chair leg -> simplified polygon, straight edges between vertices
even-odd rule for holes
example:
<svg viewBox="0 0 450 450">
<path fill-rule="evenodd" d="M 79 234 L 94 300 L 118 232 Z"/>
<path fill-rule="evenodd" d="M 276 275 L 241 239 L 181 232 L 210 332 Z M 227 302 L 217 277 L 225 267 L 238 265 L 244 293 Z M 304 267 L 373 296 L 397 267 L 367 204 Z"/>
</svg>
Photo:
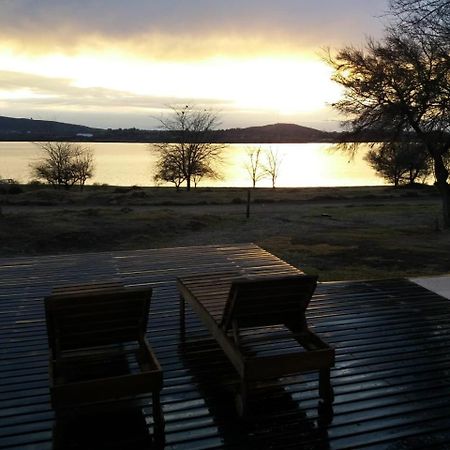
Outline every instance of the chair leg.
<svg viewBox="0 0 450 450">
<path fill-rule="evenodd" d="M 183 337 L 185 333 L 185 300 L 183 296 L 183 295 L 180 294 L 179 299 L 179 303 L 180 311 L 179 309 L 180 319 L 180 332 Z"/>
<path fill-rule="evenodd" d="M 239 417 L 243 419 L 245 419 L 248 414 L 248 384 L 245 380 L 241 380 L 241 382 L 240 389 L 238 393 L 236 393 L 235 400 L 236 409 Z"/>
<path fill-rule="evenodd" d="M 165 442 L 165 422 L 163 413 L 160 401 L 160 393 L 155 391 L 152 395 L 152 400 L 154 427 L 154 437 L 157 444 L 163 445 Z"/>
<path fill-rule="evenodd" d="M 330 378 L 330 368 L 319 369 L 319 397 L 323 400 L 325 404 L 331 405 L 334 400 L 334 393 Z"/>
<path fill-rule="evenodd" d="M 55 421 L 53 425 L 52 432 L 52 450 L 63 450 L 64 446 L 64 440 L 62 434 L 63 434 L 61 430 L 61 419 L 57 417 L 55 417 Z"/>
</svg>

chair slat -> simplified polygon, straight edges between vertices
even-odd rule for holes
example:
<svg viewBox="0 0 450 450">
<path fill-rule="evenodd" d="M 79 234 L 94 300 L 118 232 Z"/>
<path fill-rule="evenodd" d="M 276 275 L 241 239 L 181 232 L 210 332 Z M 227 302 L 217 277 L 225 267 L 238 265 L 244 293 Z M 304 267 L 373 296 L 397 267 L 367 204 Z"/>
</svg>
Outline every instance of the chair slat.
<svg viewBox="0 0 450 450">
<path fill-rule="evenodd" d="M 70 289 L 66 296 L 60 288 L 56 295 L 51 295 L 45 299 L 45 303 L 47 318 L 49 325 L 49 344 L 52 349 L 60 351 L 68 350 L 80 347 L 92 347 L 136 340 L 145 334 L 152 290 L 151 288 L 138 288 L 126 289 L 120 287 L 116 289 L 83 290 L 77 291 Z"/>
<path fill-rule="evenodd" d="M 317 276 L 299 274 L 295 275 L 246 279 L 237 279 L 232 283 L 222 319 L 222 325 L 227 331 L 231 326 L 232 321 L 236 320 L 240 326 L 264 326 L 296 322 L 304 324 L 305 311 L 317 285 Z"/>
</svg>

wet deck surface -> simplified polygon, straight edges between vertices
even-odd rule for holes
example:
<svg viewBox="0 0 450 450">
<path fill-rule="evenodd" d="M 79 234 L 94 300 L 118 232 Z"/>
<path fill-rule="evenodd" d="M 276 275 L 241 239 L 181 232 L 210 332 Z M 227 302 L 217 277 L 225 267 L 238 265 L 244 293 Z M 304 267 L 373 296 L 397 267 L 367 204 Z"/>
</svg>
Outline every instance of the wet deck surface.
<svg viewBox="0 0 450 450">
<path fill-rule="evenodd" d="M 128 285 L 148 284 L 154 287 L 147 335 L 164 370 L 162 401 L 166 419 L 166 448 L 182 449 L 230 448 L 234 449 L 289 448 L 340 449 L 356 448 L 401 449 L 450 448 L 450 301 L 405 280 L 362 282 L 323 283 L 319 286 L 308 310 L 309 325 L 336 349 L 337 363 L 331 374 L 336 396 L 333 421 L 327 425 L 318 420 L 317 407 L 318 398 L 316 373 L 287 378 L 255 387 L 252 396 L 253 417 L 245 424 L 236 419 L 232 395 L 237 379 L 232 366 L 192 312 L 187 310 L 187 340 L 183 345 L 179 339 L 178 314 L 178 296 L 175 284 L 175 276 L 239 268 L 249 270 L 278 271 L 283 262 L 250 244 L 235 246 L 212 246 L 0 260 L 0 448 L 51 449 L 54 418 L 49 402 L 46 332 L 43 299 L 54 285 L 116 279 Z M 67 448 L 88 448 L 82 436 L 92 431 L 89 441 L 92 448 L 144 448 L 152 415 L 132 409 L 121 415 L 103 414 L 72 423 L 64 430 Z"/>
</svg>

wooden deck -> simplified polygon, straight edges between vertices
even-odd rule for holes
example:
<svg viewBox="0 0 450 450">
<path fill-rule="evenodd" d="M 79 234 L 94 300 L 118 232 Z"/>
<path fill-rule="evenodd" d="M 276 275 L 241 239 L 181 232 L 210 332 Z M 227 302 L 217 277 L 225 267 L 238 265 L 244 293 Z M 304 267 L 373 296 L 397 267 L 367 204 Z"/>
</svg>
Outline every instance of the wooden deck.
<svg viewBox="0 0 450 450">
<path fill-rule="evenodd" d="M 174 277 L 194 273 L 240 269 L 275 272 L 282 262 L 252 244 L 231 246 L 213 246 L 25 258 L 0 259 L 0 448 L 48 449 L 52 447 L 53 414 L 49 402 L 47 358 L 48 354 L 43 298 L 57 284 L 118 279 L 129 285 L 150 284 L 154 289 L 147 336 L 164 370 L 163 408 L 165 413 L 167 448 L 182 449 L 228 448 L 233 449 L 293 448 L 318 449 L 370 448 L 385 449 L 415 449 L 450 448 L 450 301 L 405 280 L 389 280 L 366 282 L 323 283 L 318 288 L 308 310 L 308 320 L 318 334 L 336 348 L 336 367 L 331 374 L 336 396 L 333 422 L 328 426 L 317 420 L 317 374 L 286 378 L 257 387 L 253 397 L 254 418 L 245 425 L 236 419 L 231 393 L 237 380 L 232 366 L 192 312 L 187 309 L 187 342 L 180 343 L 178 324 L 178 298 Z M 145 430 L 151 423 L 151 413 L 131 411 L 125 416 L 104 415 L 104 428 L 96 423 L 97 441 L 91 440 L 93 448 L 143 448 Z M 82 448 L 82 435 L 90 429 L 87 421 L 65 431 L 67 436 L 74 435 L 67 448 Z"/>
</svg>

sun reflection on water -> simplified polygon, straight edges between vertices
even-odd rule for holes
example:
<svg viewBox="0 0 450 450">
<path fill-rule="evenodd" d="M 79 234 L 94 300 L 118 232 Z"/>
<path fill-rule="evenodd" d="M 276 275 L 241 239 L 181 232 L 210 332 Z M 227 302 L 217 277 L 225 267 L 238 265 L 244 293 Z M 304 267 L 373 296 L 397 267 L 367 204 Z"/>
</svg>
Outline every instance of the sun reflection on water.
<svg viewBox="0 0 450 450">
<path fill-rule="evenodd" d="M 276 183 L 277 187 L 349 186 L 363 186 L 385 184 L 382 178 L 378 177 L 362 158 L 368 149 L 363 147 L 352 160 L 347 154 L 333 149 L 332 144 L 231 144 L 223 151 L 223 161 L 219 168 L 223 176 L 220 180 L 202 180 L 199 186 L 208 187 L 251 187 L 251 180 L 246 167 L 248 163 L 248 147 L 261 147 L 263 152 L 272 149 L 282 157 L 279 176 Z M 94 177 L 89 183 L 106 183 L 111 185 L 126 186 L 132 185 L 153 186 L 153 169 L 156 158 L 149 148 L 149 144 L 129 143 L 91 143 L 90 145 L 94 151 L 96 167 Z M 30 163 L 39 157 L 39 151 L 36 145 L 28 142 L 0 142 L 1 178 L 14 178 L 21 182 L 28 182 L 31 178 Z M 267 177 L 257 182 L 257 187 L 271 187 L 271 179 Z"/>
</svg>

